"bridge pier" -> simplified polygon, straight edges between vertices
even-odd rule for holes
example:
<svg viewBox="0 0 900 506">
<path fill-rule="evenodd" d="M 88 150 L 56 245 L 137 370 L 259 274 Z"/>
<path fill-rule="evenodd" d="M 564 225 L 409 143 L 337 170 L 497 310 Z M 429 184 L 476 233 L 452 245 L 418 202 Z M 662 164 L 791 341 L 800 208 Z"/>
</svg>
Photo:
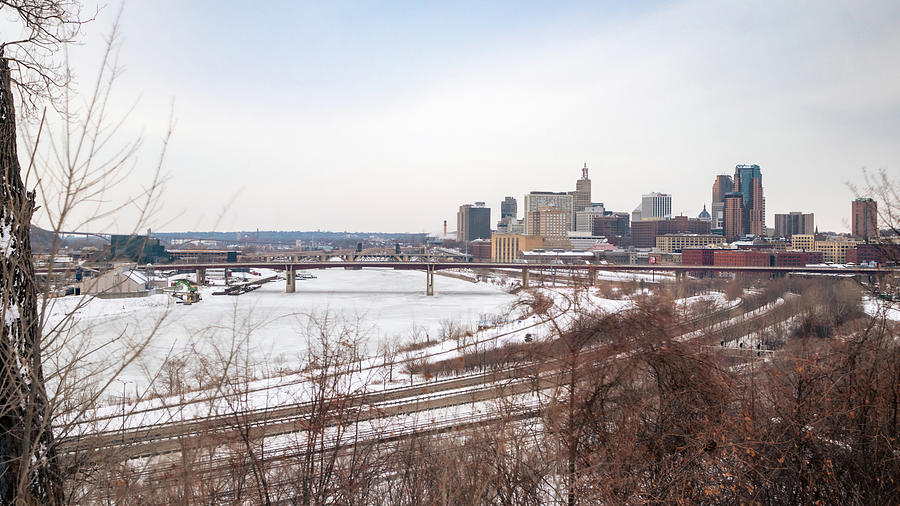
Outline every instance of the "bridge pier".
<svg viewBox="0 0 900 506">
<path fill-rule="evenodd" d="M 206 280 L 205 273 L 205 269 L 197 269 L 196 272 L 196 281 L 198 285 L 202 285 L 205 281 Z"/>
<path fill-rule="evenodd" d="M 869 281 L 877 286 L 879 291 L 884 291 L 886 288 L 890 279 L 887 271 L 880 271 L 869 275 Z"/>
<path fill-rule="evenodd" d="M 529 286 L 529 269 L 523 267 L 522 272 L 522 287 L 524 288 L 528 288 Z"/>
<path fill-rule="evenodd" d="M 598 269 L 594 267 L 589 267 L 588 272 L 588 281 L 590 286 L 596 286 L 598 282 Z"/>
<path fill-rule="evenodd" d="M 286 266 L 285 272 L 286 274 L 286 293 L 294 293 L 296 284 L 296 276 L 295 269 L 291 266 Z"/>
<path fill-rule="evenodd" d="M 426 264 L 426 296 L 434 296 L 434 273 L 435 269 L 433 264 Z"/>
</svg>

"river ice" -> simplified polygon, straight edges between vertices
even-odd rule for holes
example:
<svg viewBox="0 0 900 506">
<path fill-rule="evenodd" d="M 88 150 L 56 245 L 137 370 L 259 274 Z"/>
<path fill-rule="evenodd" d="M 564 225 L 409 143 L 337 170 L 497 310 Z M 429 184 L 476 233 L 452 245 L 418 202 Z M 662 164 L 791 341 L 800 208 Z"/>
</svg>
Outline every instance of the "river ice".
<svg viewBox="0 0 900 506">
<path fill-rule="evenodd" d="M 435 296 L 425 296 L 425 276 L 424 272 L 369 269 L 357 270 L 330 269 L 313 272 L 317 279 L 297 280 L 295 293 L 285 293 L 285 280 L 265 284 L 260 289 L 237 297 L 211 295 L 217 288 L 204 288 L 201 302 L 188 306 L 177 304 L 167 295 L 128 299 L 92 299 L 76 314 L 77 328 L 74 342 L 99 346 L 110 342 L 87 362 L 101 363 L 101 359 L 116 363 L 146 337 L 152 335 L 140 359 L 126 368 L 117 378 L 147 385 L 147 375 L 158 369 L 166 356 L 179 356 L 190 365 L 203 353 L 224 354 L 234 350 L 241 361 L 248 360 L 258 368 L 271 370 L 301 364 L 305 358 L 310 317 L 320 321 L 327 315 L 337 328 L 348 328 L 363 333 L 366 350 L 372 354 L 383 340 L 406 342 L 415 334 L 421 339 L 438 337 L 443 326 L 450 320 L 470 327 L 487 314 L 505 314 L 516 298 L 491 283 L 475 283 L 443 276 L 435 276 Z M 51 321 L 70 310 L 80 297 L 64 297 L 50 307 Z M 112 365 L 101 370 L 106 374 L 116 368 Z"/>
</svg>

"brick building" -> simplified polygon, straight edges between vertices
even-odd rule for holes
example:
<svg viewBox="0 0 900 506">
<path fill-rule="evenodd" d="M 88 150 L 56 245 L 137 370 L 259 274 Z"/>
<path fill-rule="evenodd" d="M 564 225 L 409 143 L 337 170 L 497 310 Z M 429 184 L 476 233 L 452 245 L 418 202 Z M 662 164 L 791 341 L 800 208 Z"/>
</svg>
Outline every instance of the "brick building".
<svg viewBox="0 0 900 506">
<path fill-rule="evenodd" d="M 686 249 L 682 250 L 682 265 L 711 266 L 714 264 L 714 249 L 704 248 L 700 249 Z"/>
<path fill-rule="evenodd" d="M 714 252 L 714 266 L 729 266 L 742 267 L 747 266 L 766 267 L 771 266 L 771 254 L 763 252 L 748 250 L 719 250 Z"/>
<path fill-rule="evenodd" d="M 893 263 L 900 263 L 900 244 L 887 244 L 861 243 L 846 251 L 846 261 L 859 264 L 874 262 L 878 264 Z"/>
<path fill-rule="evenodd" d="M 490 240 L 478 239 L 470 242 L 470 250 L 473 262 L 489 262 L 492 257 L 492 243 Z"/>
<path fill-rule="evenodd" d="M 685 216 L 678 216 L 672 219 L 660 220 L 643 220 L 631 223 L 632 246 L 639 248 L 652 248 L 656 246 L 656 239 L 658 235 L 675 234 L 710 234 L 711 229 L 709 221 L 694 219 L 689 218 Z"/>
<path fill-rule="evenodd" d="M 592 224 L 591 231 L 592 235 L 605 237 L 624 236 L 628 235 L 630 231 L 630 215 L 627 213 L 614 213 L 609 215 L 597 216 L 592 216 Z"/>
<path fill-rule="evenodd" d="M 711 266 L 722 266 L 741 267 L 748 266 L 767 267 L 771 266 L 788 267 L 800 267 L 810 264 L 821 263 L 824 255 L 820 252 L 782 251 L 730 250 L 724 250 L 708 248 L 682 250 L 682 265 Z"/>
<path fill-rule="evenodd" d="M 743 221 L 743 210 L 742 201 L 743 197 L 740 193 L 732 192 L 725 195 L 723 206 L 723 232 L 727 240 L 732 241 L 744 234 Z"/>
<path fill-rule="evenodd" d="M 867 242 L 878 237 L 877 218 L 877 202 L 870 198 L 856 198 L 852 203 L 852 235 Z"/>
</svg>

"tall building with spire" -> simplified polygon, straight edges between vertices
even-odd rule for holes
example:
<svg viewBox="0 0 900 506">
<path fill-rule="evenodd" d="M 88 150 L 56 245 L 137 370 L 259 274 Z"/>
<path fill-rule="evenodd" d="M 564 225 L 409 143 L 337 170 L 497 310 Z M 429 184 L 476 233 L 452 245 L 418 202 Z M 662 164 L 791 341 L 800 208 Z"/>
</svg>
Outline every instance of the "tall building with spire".
<svg viewBox="0 0 900 506">
<path fill-rule="evenodd" d="M 756 164 L 740 164 L 735 167 L 734 184 L 734 192 L 742 194 L 742 230 L 741 235 L 748 234 L 760 236 L 765 235 L 766 231 L 765 220 L 765 199 L 763 194 L 761 168 Z"/>
<path fill-rule="evenodd" d="M 575 191 L 573 195 L 573 214 L 577 215 L 577 213 L 584 211 L 592 206 L 592 201 L 591 180 L 589 179 L 586 161 L 582 169 L 582 177 L 576 181 Z M 572 230 L 574 230 L 575 223 L 570 223 L 569 225 Z"/>
</svg>

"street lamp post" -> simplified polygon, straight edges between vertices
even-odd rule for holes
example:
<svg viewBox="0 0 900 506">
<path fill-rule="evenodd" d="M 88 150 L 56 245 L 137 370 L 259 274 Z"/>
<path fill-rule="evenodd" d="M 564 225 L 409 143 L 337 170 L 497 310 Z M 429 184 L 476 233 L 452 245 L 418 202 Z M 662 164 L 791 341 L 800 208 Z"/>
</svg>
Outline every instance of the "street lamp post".
<svg viewBox="0 0 900 506">
<path fill-rule="evenodd" d="M 122 443 L 124 446 L 125 440 L 125 422 L 126 408 L 125 404 L 126 396 L 126 385 L 135 382 L 125 380 L 117 379 L 116 381 L 120 382 L 123 386 L 122 405 Z"/>
</svg>

